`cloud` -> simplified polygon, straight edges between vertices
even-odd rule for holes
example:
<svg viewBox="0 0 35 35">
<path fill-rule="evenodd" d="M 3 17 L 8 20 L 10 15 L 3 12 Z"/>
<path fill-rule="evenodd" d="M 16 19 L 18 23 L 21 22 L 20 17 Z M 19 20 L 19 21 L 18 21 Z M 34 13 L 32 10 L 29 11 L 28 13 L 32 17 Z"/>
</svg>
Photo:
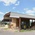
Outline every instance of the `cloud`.
<svg viewBox="0 0 35 35">
<path fill-rule="evenodd" d="M 27 9 L 26 14 L 33 15 L 34 15 L 34 11 L 30 10 L 28 10 Z"/>
<path fill-rule="evenodd" d="M 0 19 L 2 22 L 3 18 L 3 17 L 1 17 Z"/>
<path fill-rule="evenodd" d="M 13 9 L 17 8 L 15 7 L 11 8 Z"/>
<path fill-rule="evenodd" d="M 24 8 L 25 11 L 29 9 L 28 8 Z"/>
<path fill-rule="evenodd" d="M 33 7 L 30 11 L 28 8 L 24 8 L 25 14 L 34 15 L 35 15 L 35 7 Z"/>
<path fill-rule="evenodd" d="M 11 9 L 15 9 L 16 7 L 17 6 L 18 6 L 20 2 L 18 0 L 18 2 L 14 4 L 15 6 Z"/>
<path fill-rule="evenodd" d="M 6 13 L 5 11 L 5 14 L 10 12 L 11 11 L 7 11 Z"/>
<path fill-rule="evenodd" d="M 7 6 L 11 4 L 15 4 L 17 0 L 0 0 L 0 2 L 4 2 L 4 5 Z"/>
<path fill-rule="evenodd" d="M 33 7 L 34 12 L 35 11 L 35 7 Z"/>
<path fill-rule="evenodd" d="M 19 1 L 14 5 L 17 6 L 18 6 L 20 2 Z"/>
<path fill-rule="evenodd" d="M 3 16 L 10 11 L 4 13 L 0 11 L 0 20 L 3 20 L 4 17 Z M 1 15 L 2 15 L 2 16 L 1 17 Z"/>
<path fill-rule="evenodd" d="M 1 12 L 0 13 L 1 14 L 3 15 L 5 13 Z"/>
<path fill-rule="evenodd" d="M 4 13 L 0 11 L 0 20 L 3 20 L 3 17 Z M 2 15 L 2 16 L 1 17 L 1 15 Z"/>
</svg>

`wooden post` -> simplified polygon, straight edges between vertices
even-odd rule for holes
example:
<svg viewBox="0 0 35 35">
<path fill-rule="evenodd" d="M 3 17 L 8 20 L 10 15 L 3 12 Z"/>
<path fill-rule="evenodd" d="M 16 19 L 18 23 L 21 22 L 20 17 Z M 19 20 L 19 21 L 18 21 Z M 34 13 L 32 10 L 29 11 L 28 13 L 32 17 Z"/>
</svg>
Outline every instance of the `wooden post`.
<svg viewBox="0 0 35 35">
<path fill-rule="evenodd" d="M 21 18 L 19 18 L 19 32 L 21 29 Z"/>
</svg>

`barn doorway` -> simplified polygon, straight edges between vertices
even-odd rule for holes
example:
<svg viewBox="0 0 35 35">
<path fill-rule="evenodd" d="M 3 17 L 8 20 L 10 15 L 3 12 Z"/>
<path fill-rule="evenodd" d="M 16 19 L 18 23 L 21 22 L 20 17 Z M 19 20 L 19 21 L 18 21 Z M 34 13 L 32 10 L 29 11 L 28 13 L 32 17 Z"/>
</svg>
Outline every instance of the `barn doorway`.
<svg viewBox="0 0 35 35">
<path fill-rule="evenodd" d="M 29 20 L 28 18 L 21 18 L 21 29 L 25 29 L 29 28 L 30 25 Z"/>
</svg>

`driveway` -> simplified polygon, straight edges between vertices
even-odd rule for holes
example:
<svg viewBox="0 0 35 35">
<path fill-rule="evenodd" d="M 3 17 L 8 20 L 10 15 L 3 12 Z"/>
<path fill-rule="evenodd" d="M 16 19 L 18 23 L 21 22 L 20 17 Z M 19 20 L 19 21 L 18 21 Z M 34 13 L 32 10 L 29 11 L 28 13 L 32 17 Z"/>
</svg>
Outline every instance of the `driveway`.
<svg viewBox="0 0 35 35">
<path fill-rule="evenodd" d="M 0 35 L 35 35 L 35 31 L 31 32 L 18 32 L 6 31 L 0 31 Z"/>
<path fill-rule="evenodd" d="M 0 28 L 0 35 L 35 35 L 35 31 L 30 31 L 32 32 L 28 31 L 30 32 L 13 32 L 10 30 L 4 31 L 4 28 Z"/>
</svg>

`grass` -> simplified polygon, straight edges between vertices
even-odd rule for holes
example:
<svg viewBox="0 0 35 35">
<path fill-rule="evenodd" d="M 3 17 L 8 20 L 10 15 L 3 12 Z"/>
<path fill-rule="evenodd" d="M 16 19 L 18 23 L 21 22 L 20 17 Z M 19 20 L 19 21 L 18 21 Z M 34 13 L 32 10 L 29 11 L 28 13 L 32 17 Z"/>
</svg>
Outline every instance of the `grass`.
<svg viewBox="0 0 35 35">
<path fill-rule="evenodd" d="M 4 28 L 4 30 L 9 30 L 9 28 Z"/>
<path fill-rule="evenodd" d="M 17 32 L 18 32 L 18 30 L 14 31 Z"/>
<path fill-rule="evenodd" d="M 33 30 L 20 30 L 20 32 L 31 32 Z"/>
<path fill-rule="evenodd" d="M 30 32 L 34 30 L 25 30 L 23 29 L 19 31 L 20 32 Z M 15 32 L 18 32 L 18 31 L 17 29 Z"/>
</svg>

